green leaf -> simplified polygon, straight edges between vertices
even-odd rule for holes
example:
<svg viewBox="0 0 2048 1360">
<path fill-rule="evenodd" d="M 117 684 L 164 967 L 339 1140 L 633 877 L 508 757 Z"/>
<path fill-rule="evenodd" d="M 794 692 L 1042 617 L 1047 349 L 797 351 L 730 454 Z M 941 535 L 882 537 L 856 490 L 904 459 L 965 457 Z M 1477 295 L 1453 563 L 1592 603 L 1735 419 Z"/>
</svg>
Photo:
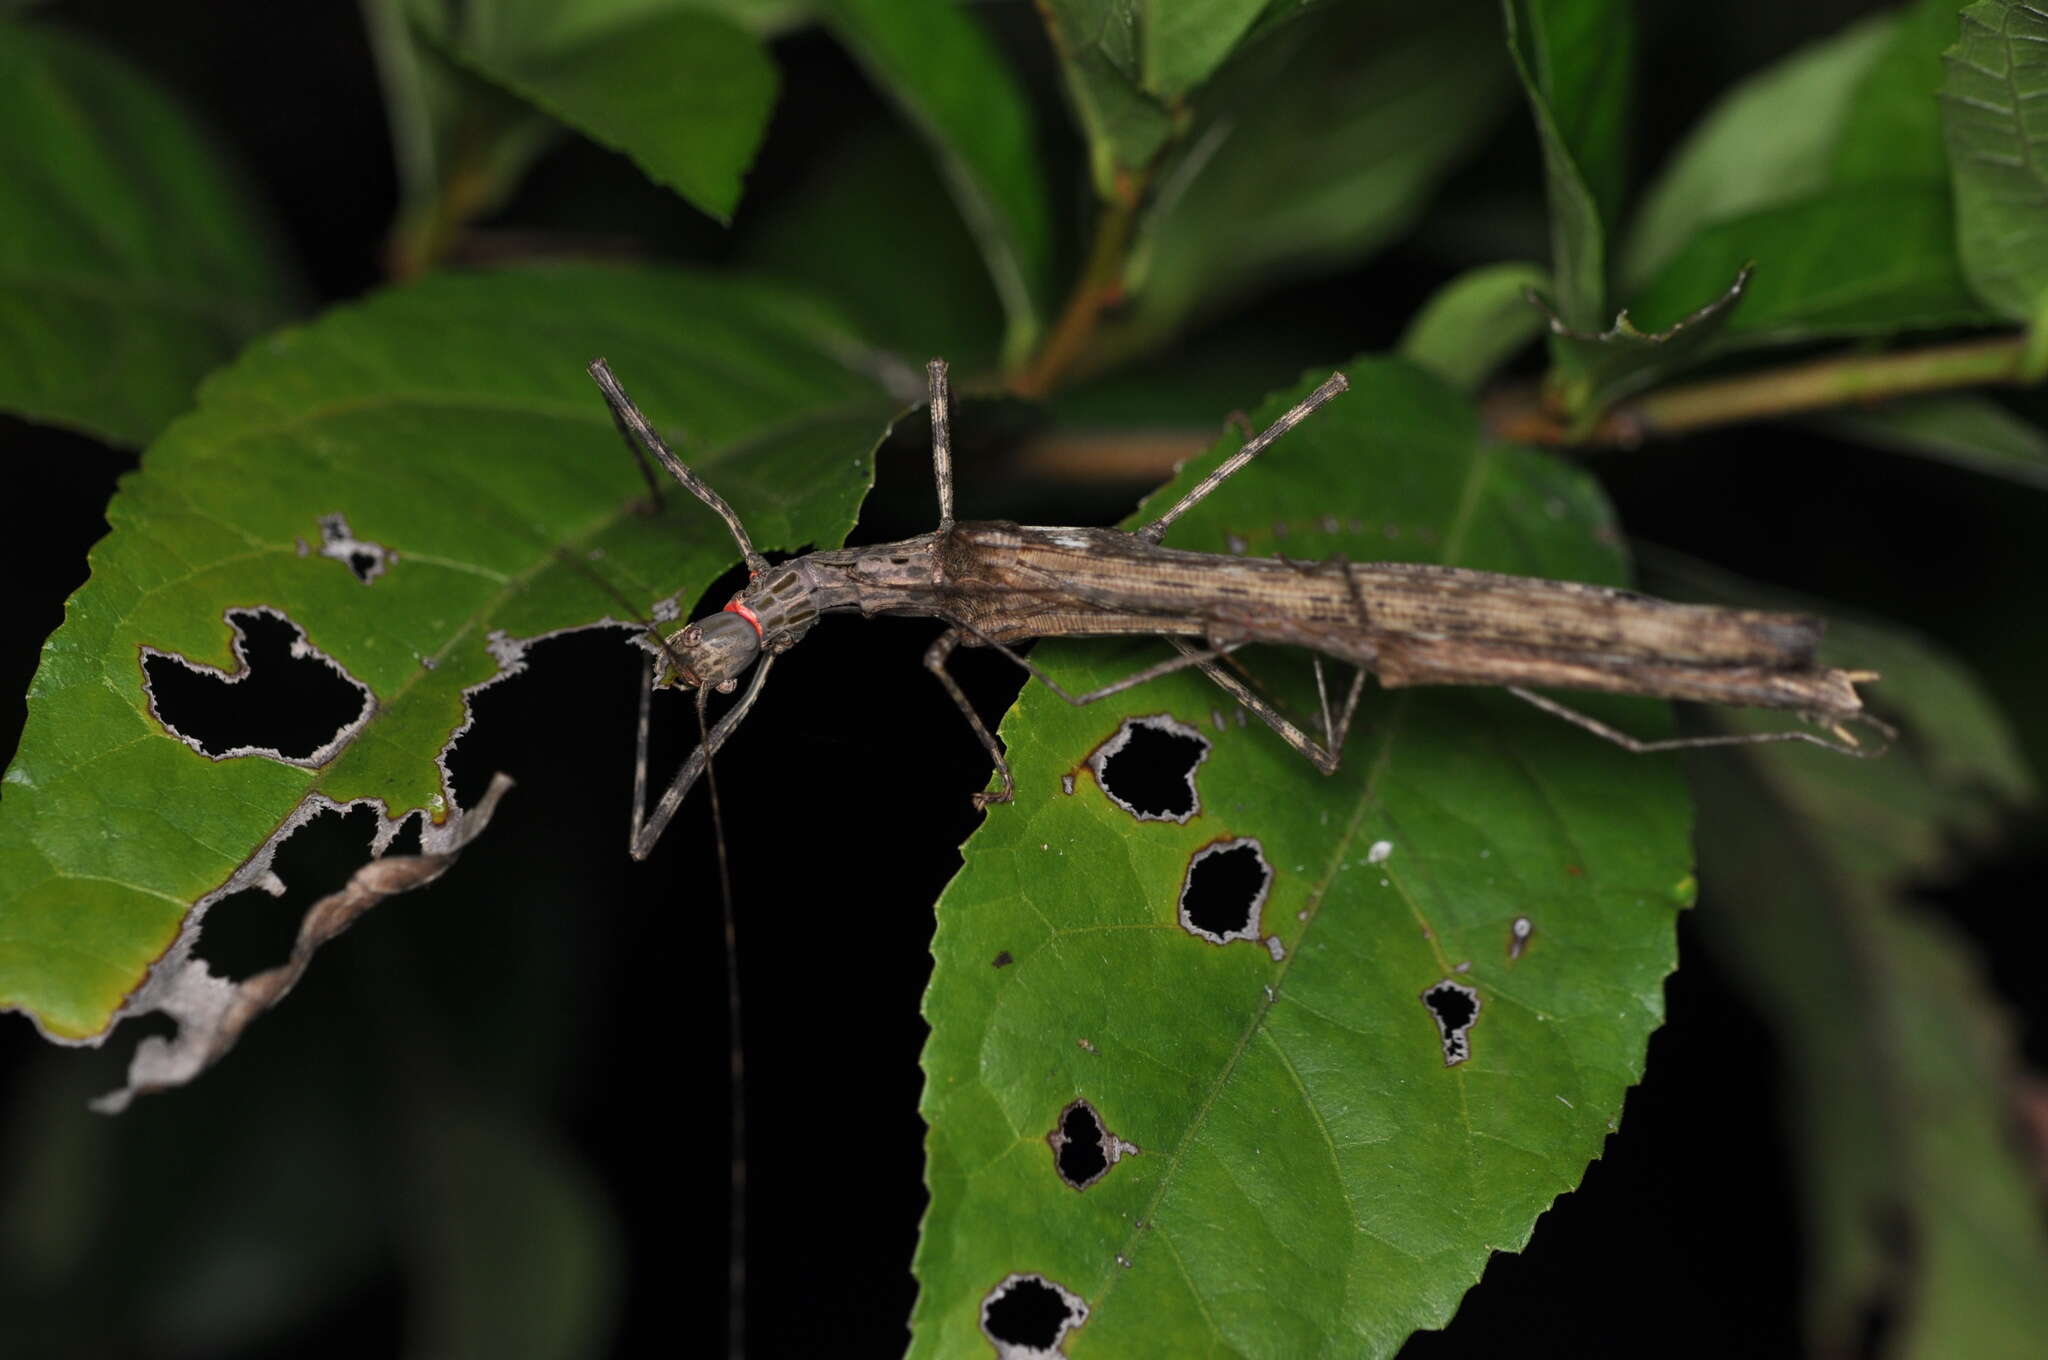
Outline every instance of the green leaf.
<svg viewBox="0 0 2048 1360">
<path fill-rule="evenodd" d="M 1556 362 L 1549 381 L 1551 396 L 1571 419 L 1575 433 L 1582 433 L 1615 401 L 1670 377 L 1703 359 L 1716 339 L 1730 326 L 1753 271 L 1746 264 L 1717 295 L 1662 331 L 1646 332 L 1638 328 L 1624 310 L 1609 330 L 1592 335 L 1571 330 L 1551 311 L 1551 349 Z"/>
<path fill-rule="evenodd" d="M 1185 94 L 1204 82 L 1225 60 L 1266 8 L 1267 0 L 1141 0 L 1142 86 L 1149 92 L 1169 99 Z"/>
<path fill-rule="evenodd" d="M 1900 10 L 1891 40 L 1859 80 L 1836 142 L 1832 180 L 1837 183 L 1898 182 L 1945 183 L 1949 177 L 1937 94 L 1943 83 L 1942 53 L 1957 39 L 1957 12 L 1966 0 L 1921 0 Z"/>
<path fill-rule="evenodd" d="M 1556 289 L 1567 322 L 1576 329 L 1594 329 L 1605 320 L 1606 233 L 1618 212 L 1625 175 L 1635 29 L 1633 7 L 1618 0 L 1503 0 L 1508 46 L 1532 108 L 1545 167 Z"/>
<path fill-rule="evenodd" d="M 1259 725 L 1226 720 L 1235 705 L 1186 672 L 1078 709 L 1033 684 L 1004 724 L 1018 801 L 992 809 L 939 907 L 925 1059 L 929 1205 L 918 1253 L 913 1355 L 975 1354 L 984 1298 L 1011 1274 L 1036 1274 L 1073 1292 L 1091 1310 L 1075 1342 L 1096 1355 L 1390 1355 L 1412 1329 L 1442 1325 L 1495 1249 L 1518 1250 L 1541 1212 L 1599 1152 L 1662 1012 L 1661 983 L 1674 965 L 1674 917 L 1689 897 L 1688 803 L 1673 763 L 1633 757 L 1497 694 L 1435 689 L 1370 693 L 1341 771 L 1325 778 Z M 1348 368 L 1353 387 L 1174 527 L 1175 545 L 1316 559 L 1338 551 L 1612 582 L 1624 573 L 1605 505 L 1589 477 L 1532 451 L 1488 442 L 1467 399 L 1408 363 L 1366 358 Z M 1196 775 L 1202 810 L 1188 822 L 1137 821 L 1107 799 L 1086 760 L 1129 716 L 1165 713 L 1198 732 L 1211 749 Z M 1253 938 L 1216 946 L 1179 925 L 1177 899 L 1193 853 L 1226 838 L 1256 838 L 1275 873 Z M 1059 1179 L 1046 1135 L 1077 1097 L 1135 1149 L 1078 1194 Z M 1034 655 L 1067 686 L 1100 684 L 1157 658 L 1159 648 L 1094 642 L 1042 646 Z M 1481 1003 L 1467 1061 L 1451 1067 L 1422 994 L 1446 981 L 1475 988 Z M 1154 513 L 1240 442 L 1226 438 L 1138 512 Z M 1639 732 L 1661 726 L 1656 704 L 1596 705 Z M 1306 382 L 1254 414 L 1262 424 L 1306 391 Z M 1510 957 L 1515 919 L 1533 922 L 1526 952 Z M 1249 658 L 1270 680 L 1273 655 Z"/>
<path fill-rule="evenodd" d="M 1471 6 L 1408 7 L 1365 5 L 1332 8 L 1261 33 L 1204 89 L 1199 122 L 1160 174 L 1157 195 L 1140 228 L 1124 283 L 1136 306 L 1118 344 L 1146 349 L 1180 328 L 1191 316 L 1278 280 L 1355 262 L 1409 229 L 1437 184 L 1493 128 L 1509 79 L 1483 11 Z"/>
<path fill-rule="evenodd" d="M 2048 324 L 2048 13 L 2010 0 L 1980 0 L 1963 11 L 1961 40 L 1945 54 L 1947 74 L 1943 89 L 1944 123 L 1955 194 L 1959 247 L 1965 271 L 1977 295 L 2008 318 L 2036 325 Z"/>
<path fill-rule="evenodd" d="M 899 106 L 935 151 L 952 193 L 978 242 L 1010 321 L 1003 348 L 1009 363 L 1020 363 L 1038 339 L 1051 286 L 1050 212 L 1043 168 L 1033 131 L 1033 113 L 1019 83 L 973 17 L 945 0 L 830 0 L 825 9 L 835 32 Z"/>
<path fill-rule="evenodd" d="M 415 20 L 463 62 L 604 145 L 627 154 L 651 179 L 668 186 L 721 223 L 729 223 L 741 193 L 742 178 L 758 149 L 774 100 L 777 74 L 759 40 L 745 28 L 706 10 L 668 0 L 494 0 L 451 7 L 441 0 L 409 0 Z"/>
<path fill-rule="evenodd" d="M 1834 436 L 1892 451 L 1926 457 L 2048 490 L 2048 433 L 1987 397 L 1961 394 L 1906 398 L 1870 408 L 1847 407 L 1817 418 L 1813 423 Z"/>
<path fill-rule="evenodd" d="M 1038 7 L 1059 62 L 1064 83 L 1088 148 L 1092 181 L 1098 198 L 1108 203 L 1126 203 L 1136 192 L 1130 178 L 1148 169 L 1176 132 L 1170 107 L 1140 87 L 1138 17 L 1129 0 L 1045 0 Z"/>
<path fill-rule="evenodd" d="M 49 27 L 0 22 L 0 219 L 8 224 L 0 233 L 0 407 L 33 420 L 73 427 L 115 444 L 141 445 L 190 403 L 198 380 L 254 335 L 282 321 L 297 303 L 300 287 L 281 254 L 268 219 L 201 128 L 161 91 L 117 58 Z"/>
<path fill-rule="evenodd" d="M 1765 209 L 1706 228 L 1694 236 L 1635 300 L 1631 310 L 1647 328 L 1664 328 L 1719 291 L 1743 265 L 1754 262 L 1757 271 L 1742 308 L 1729 320 L 1729 343 L 1772 343 L 1829 336 L 1889 335 L 1912 329 L 1974 324 L 1993 319 L 1970 290 L 1955 254 L 1949 196 L 1945 186 L 1902 183 L 1845 186 L 1793 204 Z"/>
<path fill-rule="evenodd" d="M 1621 275 L 1629 292 L 1641 288 L 1701 227 L 1808 196 L 1829 184 L 1835 147 L 1860 79 L 1894 38 L 1897 15 L 1880 13 L 1863 19 L 1830 37 L 1808 45 L 1732 88 L 1702 119 L 1670 159 L 1638 209 L 1623 254 Z"/>
<path fill-rule="evenodd" d="M 1531 293 L 1548 286 L 1548 275 L 1538 266 L 1517 262 L 1507 262 L 1470 269 L 1439 289 L 1410 323 L 1397 348 L 1400 355 L 1455 387 L 1468 392 L 1477 390 L 1500 365 L 1543 331 L 1543 313 L 1531 300 Z"/>
<path fill-rule="evenodd" d="M 1836 625 L 1829 651 L 1884 672 L 1871 697 L 1903 728 L 1902 738 L 1881 761 L 1815 760 L 1822 753 L 1749 748 L 1691 762 L 1701 802 L 1702 932 L 1745 978 L 1780 1037 L 1795 1105 L 1811 1263 L 1807 1319 L 1812 1353 L 1843 1353 L 1864 1342 L 1872 1316 L 1887 1319 L 1884 1355 L 2027 1355 L 2048 1327 L 2048 1300 L 2038 1283 L 2048 1271 L 2048 1236 L 2038 1211 L 2038 1177 L 2011 1137 L 2020 1060 L 2009 1027 L 1961 938 L 1915 903 L 1913 889 L 1948 872 L 1956 848 L 1992 840 L 2014 808 L 2037 797 L 2003 716 L 1953 656 L 1891 628 Z"/>
<path fill-rule="evenodd" d="M 848 133 L 793 191 L 764 201 L 735 245 L 737 259 L 753 270 L 796 283 L 838 305 L 875 341 L 905 356 L 944 356 L 954 363 L 956 376 L 996 367 L 1006 320 L 978 245 L 955 209 L 931 159 L 906 128 L 881 118 Z"/>
<path fill-rule="evenodd" d="M 763 550 L 840 541 L 870 480 L 870 452 L 897 404 L 867 373 L 885 365 L 808 298 L 758 283 L 652 271 L 568 269 L 435 279 L 341 310 L 254 348 L 202 390 L 199 409 L 160 438 L 108 509 L 113 532 L 92 551 L 90 577 L 47 646 L 29 697 L 30 715 L 0 803 L 0 1004 L 26 1009 L 55 1038 L 100 1035 L 154 962 L 196 923 L 193 905 L 217 890 L 301 807 L 374 799 L 392 819 L 425 808 L 437 823 L 455 803 L 435 760 L 466 721 L 466 692 L 499 676 L 523 638 L 645 614 L 659 598 L 689 602 L 736 554 L 719 521 L 683 496 L 659 516 L 634 512 L 644 487 L 583 367 L 606 353 L 630 391 L 739 510 Z M 276 609 L 376 700 L 365 725 L 317 768 L 252 754 L 212 761 L 169 733 L 152 713 L 140 648 L 232 672 L 230 610 Z M 322 517 L 340 514 L 354 539 L 394 554 L 370 583 L 322 552 Z"/>
</svg>

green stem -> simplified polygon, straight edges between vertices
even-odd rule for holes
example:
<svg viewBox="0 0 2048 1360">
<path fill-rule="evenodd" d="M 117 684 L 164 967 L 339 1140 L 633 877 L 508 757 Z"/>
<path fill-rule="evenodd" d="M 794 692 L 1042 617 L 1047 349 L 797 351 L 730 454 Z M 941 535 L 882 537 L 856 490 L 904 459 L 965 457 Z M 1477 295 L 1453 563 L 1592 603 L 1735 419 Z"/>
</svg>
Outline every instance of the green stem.
<svg viewBox="0 0 2048 1360">
<path fill-rule="evenodd" d="M 1489 406 L 1489 424 L 1498 435 L 1526 442 L 1604 447 L 1634 447 L 1647 438 L 1669 437 L 1732 424 L 1791 416 L 1848 405 L 1870 405 L 1909 395 L 1991 384 L 2026 385 L 2024 337 L 2002 337 L 1886 353 L 1849 355 L 1661 389 L 1615 405 L 1582 438 L 1569 438 L 1565 421 L 1527 397 L 1498 399 Z"/>
</svg>

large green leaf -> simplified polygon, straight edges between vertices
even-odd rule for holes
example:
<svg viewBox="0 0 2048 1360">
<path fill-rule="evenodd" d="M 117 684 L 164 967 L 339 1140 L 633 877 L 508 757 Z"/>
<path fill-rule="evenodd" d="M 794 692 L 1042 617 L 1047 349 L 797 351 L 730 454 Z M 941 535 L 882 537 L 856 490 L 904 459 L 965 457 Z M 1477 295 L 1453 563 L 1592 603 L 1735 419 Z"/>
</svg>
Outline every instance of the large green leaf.
<svg viewBox="0 0 2048 1360">
<path fill-rule="evenodd" d="M 804 297 L 753 283 L 656 271 L 565 270 L 428 280 L 260 344 L 203 389 L 199 410 L 167 431 L 108 509 L 113 532 L 92 551 L 90 578 L 46 647 L 0 817 L 0 1004 L 26 1009 L 52 1037 L 97 1037 L 193 920 L 195 902 L 263 872 L 252 856 L 301 808 L 371 799 L 392 819 L 424 808 L 438 823 L 455 802 L 436 760 L 467 719 L 466 695 L 517 662 L 517 640 L 645 613 L 659 598 L 692 599 L 735 555 L 720 523 L 685 497 L 658 517 L 633 511 L 643 487 L 583 369 L 599 353 L 737 507 L 763 549 L 839 542 L 870 479 L 869 454 L 896 404 L 867 374 L 879 365 L 838 322 Z M 152 713 L 140 648 L 232 673 L 238 665 L 228 611 L 277 610 L 375 699 L 364 726 L 315 767 L 253 754 L 210 760 L 171 734 Z M 348 536 L 386 552 L 383 572 L 366 582 L 323 550 L 323 518 L 341 515 Z"/>
<path fill-rule="evenodd" d="M 496 0 L 453 6 L 445 0 L 407 0 L 413 17 L 462 61 L 599 142 L 628 155 L 643 171 L 721 222 L 729 222 L 741 194 L 742 178 L 758 149 L 775 98 L 776 72 L 758 38 L 745 27 L 702 6 L 668 0 Z"/>
<path fill-rule="evenodd" d="M 1621 262 L 1622 283 L 1631 291 L 1641 287 L 1702 227 L 1806 196 L 1829 183 L 1836 143 L 1860 79 L 1892 41 L 1897 22 L 1893 14 L 1869 16 L 1830 37 L 1806 46 L 1730 89 L 1699 123 L 1670 158 L 1636 212 Z"/>
<path fill-rule="evenodd" d="M 1644 328 L 1666 328 L 1724 289 L 1737 272 L 1753 262 L 1756 273 L 1725 332 L 1728 343 L 1769 343 L 1828 336 L 1883 335 L 1913 329 L 1979 323 L 1993 318 L 1972 292 L 1956 258 L 1950 202 L 1945 186 L 1901 183 L 1842 186 L 1793 204 L 1769 208 L 1712 226 L 1696 234 L 1634 301 L 1631 310 Z"/>
<path fill-rule="evenodd" d="M 1010 321 L 1004 351 L 1010 362 L 1021 362 L 1037 338 L 1051 284 L 1050 208 L 1028 100 L 1016 78 L 972 17 L 946 0 L 830 0 L 825 11 L 836 33 L 932 145 L 953 194 L 978 242 Z"/>
<path fill-rule="evenodd" d="M 1944 182 L 1948 178 L 1938 97 L 1943 81 L 1942 53 L 1957 39 L 1957 12 L 1966 0 L 1920 0 L 1900 9 L 1891 40 L 1860 77 L 1836 139 L 1832 180 L 1839 183 L 1915 181 L 1923 183 Z"/>
<path fill-rule="evenodd" d="M 1503 0 L 1508 45 L 1533 113 L 1545 168 L 1555 286 L 1566 323 L 1578 330 L 1594 330 L 1605 322 L 1606 235 L 1616 216 L 1625 177 L 1630 90 L 1635 43 L 1633 7 L 1618 0 Z"/>
<path fill-rule="evenodd" d="M 1190 315 L 1277 279 L 1356 261 L 1409 228 L 1437 183 L 1491 130 L 1508 91 L 1508 75 L 1483 8 L 1472 6 L 1411 7 L 1372 3 L 1331 9 L 1256 35 L 1201 93 L 1199 121 L 1161 172 L 1158 194 L 1141 227 L 1124 283 L 1136 306 L 1121 343 L 1146 347 L 1182 325 Z"/>
<path fill-rule="evenodd" d="M 1715 754 L 1691 763 L 1701 801 L 1701 865 L 1709 891 L 1701 925 L 1707 941 L 1742 973 L 1782 1039 L 1797 1121 L 1810 1279 L 1806 1321 L 1813 1354 L 1845 1353 L 1868 1341 L 1873 1319 L 1884 1319 L 1882 1356 L 2026 1356 L 2048 1330 L 2048 1238 L 2039 1213 L 2037 1172 L 2015 1133 L 2017 1046 L 1962 938 L 1913 901 L 1913 889 L 1945 874 L 1957 849 L 1993 840 L 2006 816 L 2037 796 L 2004 717 L 1954 656 L 1890 628 L 1836 624 L 1829 649 L 1883 671 L 1882 710 L 1902 724 L 1903 738 L 1882 761 L 1842 762 L 1784 749 Z"/>
<path fill-rule="evenodd" d="M 1958 240 L 1964 268 L 1977 295 L 2007 317 L 2048 329 L 2048 12 L 2009 0 L 1982 0 L 1963 11 L 1961 38 L 1947 54 L 1943 109 L 1956 201 Z"/>
<path fill-rule="evenodd" d="M 1495 1249 L 1519 1249 L 1545 1206 L 1576 1182 L 1614 1124 L 1662 1010 L 1661 983 L 1674 964 L 1674 917 L 1691 896 L 1688 801 L 1672 762 L 1634 757 L 1500 696 L 1466 691 L 1372 692 L 1338 774 L 1324 778 L 1200 678 L 1182 674 L 1076 710 L 1034 684 L 1004 724 L 1018 801 L 992 809 L 939 907 L 925 1064 L 930 1204 L 919 1249 L 913 1354 L 975 1354 L 985 1299 L 1013 1275 L 1039 1275 L 1090 1309 L 1066 1354 L 1391 1354 L 1412 1329 L 1442 1325 Z M 1591 479 L 1538 453 L 1488 442 L 1467 399 L 1409 364 L 1370 358 L 1348 368 L 1353 388 L 1174 527 L 1182 547 L 1438 561 L 1601 581 L 1623 576 L 1612 524 Z M 1210 750 L 1195 776 L 1201 811 L 1185 823 L 1135 820 L 1107 798 L 1087 760 L 1127 717 L 1160 713 L 1198 732 Z M 1253 935 L 1218 947 L 1179 925 L 1177 900 L 1193 854 L 1231 838 L 1255 838 L 1274 875 Z M 1135 1152 L 1078 1193 L 1059 1178 L 1047 1137 L 1077 1098 Z M 1100 684 L 1158 655 L 1151 647 L 1075 642 L 1036 653 L 1067 686 Z M 1481 1005 L 1466 1061 L 1451 1067 L 1423 995 L 1446 983 L 1473 988 Z M 1626 701 L 1599 710 L 1641 732 L 1661 726 L 1658 706 Z M 1148 504 L 1155 511 L 1236 444 L 1226 439 Z M 1307 385 L 1271 399 L 1254 419 L 1276 416 Z M 1516 919 L 1534 926 L 1517 952 Z"/>
<path fill-rule="evenodd" d="M 75 427 L 113 443 L 141 445 L 190 404 L 197 381 L 253 335 L 279 322 L 297 305 L 298 287 L 280 254 L 267 219 L 201 129 L 168 97 L 115 57 L 51 28 L 0 21 L 0 217 L 7 225 L 0 233 L 0 407 L 35 420 Z"/>
</svg>

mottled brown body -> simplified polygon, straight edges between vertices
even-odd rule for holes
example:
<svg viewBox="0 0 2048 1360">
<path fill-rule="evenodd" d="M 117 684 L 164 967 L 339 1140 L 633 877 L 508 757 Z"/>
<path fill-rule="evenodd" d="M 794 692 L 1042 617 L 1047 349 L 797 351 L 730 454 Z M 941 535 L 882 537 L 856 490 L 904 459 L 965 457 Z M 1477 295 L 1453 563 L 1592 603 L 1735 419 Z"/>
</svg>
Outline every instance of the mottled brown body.
<svg viewBox="0 0 2048 1360">
<path fill-rule="evenodd" d="M 1615 588 L 1421 564 L 1296 562 L 1169 549 L 1122 530 L 977 522 L 891 544 L 810 555 L 775 571 L 799 570 L 810 584 L 805 609 L 936 616 L 962 627 L 966 642 L 1011 644 L 1046 636 L 1175 635 L 1203 638 L 1216 647 L 1255 642 L 1304 647 L 1373 671 L 1385 686 L 1482 685 L 1588 690 L 1794 711 L 1830 723 L 1862 714 L 1850 674 L 1817 664 L 1816 651 L 1825 623 L 1811 616 L 1674 603 Z"/>
</svg>

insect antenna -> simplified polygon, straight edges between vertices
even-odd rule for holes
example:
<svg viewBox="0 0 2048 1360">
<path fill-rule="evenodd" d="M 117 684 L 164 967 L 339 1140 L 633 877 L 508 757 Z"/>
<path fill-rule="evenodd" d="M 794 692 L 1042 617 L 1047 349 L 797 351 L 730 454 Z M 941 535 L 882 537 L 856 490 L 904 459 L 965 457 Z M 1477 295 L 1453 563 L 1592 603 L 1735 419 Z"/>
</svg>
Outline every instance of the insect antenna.
<svg viewBox="0 0 2048 1360">
<path fill-rule="evenodd" d="M 729 1035 L 729 1212 L 727 1328 L 728 1354 L 738 1360 L 745 1356 L 746 1172 L 746 1111 L 740 974 L 737 959 L 736 920 L 721 807 L 714 765 L 709 754 L 711 732 L 707 713 L 708 689 L 698 689 L 696 706 L 702 749 L 707 750 L 704 768 L 715 838 L 724 939 L 724 956 Z"/>
</svg>

